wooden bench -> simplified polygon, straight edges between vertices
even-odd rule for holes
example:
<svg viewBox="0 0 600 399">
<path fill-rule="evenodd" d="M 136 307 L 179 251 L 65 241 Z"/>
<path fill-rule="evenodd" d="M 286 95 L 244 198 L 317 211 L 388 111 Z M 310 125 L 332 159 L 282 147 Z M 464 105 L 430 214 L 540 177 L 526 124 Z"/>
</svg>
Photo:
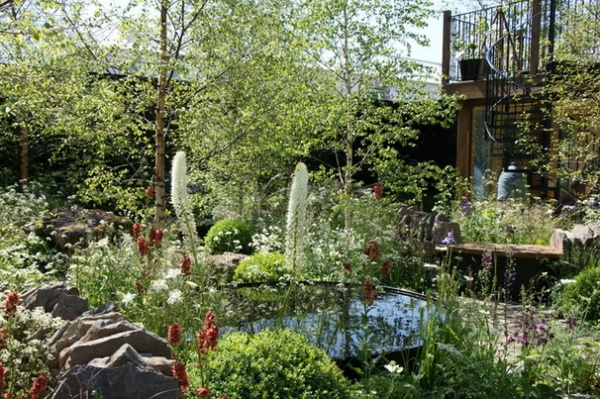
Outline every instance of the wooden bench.
<svg viewBox="0 0 600 399">
<path fill-rule="evenodd" d="M 450 247 L 453 252 L 460 252 L 466 254 L 477 254 L 481 255 L 487 253 L 493 255 L 505 257 L 510 256 L 514 258 L 519 258 L 538 259 L 542 258 L 551 259 L 559 259 L 562 255 L 563 252 L 551 246 L 539 245 L 509 244 L 479 243 L 460 243 L 462 244 L 451 245 Z"/>
<path fill-rule="evenodd" d="M 562 251 L 552 246 L 536 245 L 481 243 L 469 243 L 454 244 L 447 247 L 450 255 L 451 266 L 456 267 L 463 275 L 475 277 L 481 269 L 482 255 L 491 255 L 495 269 L 498 288 L 505 287 L 505 273 L 508 266 L 517 274 L 509 288 L 511 300 L 519 300 L 521 287 L 531 288 L 539 292 L 548 288 L 553 281 L 553 277 L 558 277 L 558 269 L 555 262 L 561 258 Z"/>
</svg>

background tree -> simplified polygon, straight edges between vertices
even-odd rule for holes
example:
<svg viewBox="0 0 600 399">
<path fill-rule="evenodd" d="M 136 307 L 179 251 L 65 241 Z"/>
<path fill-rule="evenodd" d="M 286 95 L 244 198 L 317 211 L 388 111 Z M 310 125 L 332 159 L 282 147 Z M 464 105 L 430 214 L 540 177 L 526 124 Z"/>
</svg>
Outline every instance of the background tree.
<svg viewBox="0 0 600 399">
<path fill-rule="evenodd" d="M 90 205 L 122 210 L 135 208 L 134 204 L 141 196 L 126 196 L 132 192 L 126 180 L 139 173 L 144 163 L 143 150 L 133 145 L 142 132 L 137 119 L 139 114 L 132 104 L 133 90 L 121 90 L 112 79 L 105 78 L 96 61 L 82 43 L 80 35 L 82 31 L 93 32 L 94 28 L 81 13 L 83 3 L 71 2 L 67 4 L 51 1 L 11 2 L 0 16 L 2 23 L 0 46 L 3 61 L 0 67 L 0 125 L 4 169 L 12 176 L 17 169 L 13 165 L 20 163 L 20 178 L 30 178 L 43 182 L 46 190 L 54 196 L 62 192 L 66 196 L 78 192 L 80 200 Z M 7 183 L 15 179 L 7 176 Z M 20 153 L 20 161 L 15 155 Z"/>
<path fill-rule="evenodd" d="M 452 116 L 454 109 L 441 93 L 433 94 L 426 90 L 423 83 L 432 71 L 409 58 L 412 43 L 427 44 L 425 36 L 416 32 L 425 25 L 427 18 L 433 15 L 432 5 L 429 1 L 402 2 L 387 0 L 329 0 L 309 3 L 305 7 L 304 32 L 310 42 L 308 49 L 315 61 L 315 65 L 323 70 L 326 81 L 321 87 L 321 102 L 326 112 L 321 128 L 324 137 L 315 146 L 334 151 L 337 156 L 338 175 L 348 202 L 353 194 L 354 175 L 362 167 L 368 166 L 378 174 L 396 178 L 395 171 L 407 168 L 398 153 L 396 145 L 406 145 L 418 136 L 417 123 L 440 121 Z M 351 214 L 347 210 L 345 218 L 346 227 L 351 227 Z"/>
<path fill-rule="evenodd" d="M 581 197 L 585 194 L 600 195 L 600 88 L 598 62 L 600 61 L 597 50 L 600 45 L 600 7 L 594 2 L 583 2 L 575 7 L 561 9 L 561 25 L 569 27 L 558 32 L 552 60 L 548 60 L 554 68 L 546 83 L 547 102 L 543 108 L 560 132 L 552 135 L 551 152 L 532 146 L 532 150 L 537 156 L 532 163 L 544 174 L 553 179 L 558 179 L 563 187 L 576 196 Z M 527 140 L 522 138 L 527 145 Z"/>
<path fill-rule="evenodd" d="M 260 176 L 266 165 L 274 165 L 265 161 L 277 152 L 276 160 L 283 160 L 286 155 L 298 151 L 290 143 L 294 134 L 280 134 L 282 122 L 288 124 L 302 103 L 299 88 L 307 81 L 305 73 L 298 76 L 294 54 L 298 53 L 289 23 L 289 3 L 282 1 L 249 1 L 235 2 L 207 1 L 184 1 L 138 2 L 113 10 L 99 9 L 95 15 L 105 15 L 107 21 L 118 21 L 111 35 L 115 45 L 95 48 L 97 41 L 85 40 L 87 48 L 93 49 L 95 60 L 105 60 L 105 69 L 112 65 L 132 79 L 146 82 L 145 88 L 140 90 L 140 98 L 148 99 L 153 96 L 153 120 L 155 160 L 154 182 L 155 210 L 155 225 L 160 226 L 164 218 L 165 204 L 165 167 L 170 144 L 189 153 L 191 169 L 227 170 L 228 175 L 239 177 L 234 181 L 248 181 L 243 176 Z"/>
</svg>

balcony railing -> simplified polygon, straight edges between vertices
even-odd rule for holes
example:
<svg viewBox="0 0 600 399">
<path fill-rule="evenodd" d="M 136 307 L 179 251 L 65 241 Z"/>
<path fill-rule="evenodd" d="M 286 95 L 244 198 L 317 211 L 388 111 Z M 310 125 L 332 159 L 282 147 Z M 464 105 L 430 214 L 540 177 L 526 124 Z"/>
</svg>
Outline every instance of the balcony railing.
<svg viewBox="0 0 600 399">
<path fill-rule="evenodd" d="M 507 51 L 495 51 L 494 65 L 511 76 L 524 73 L 534 75 L 539 71 L 545 70 L 543 63 L 551 61 L 555 43 L 560 39 L 560 35 L 568 30 L 566 14 L 591 5 L 600 6 L 600 0 L 524 0 L 497 7 L 493 7 L 468 13 L 453 15 L 449 12 L 445 12 L 444 47 L 442 70 L 446 82 L 460 81 L 459 60 L 469 58 L 484 58 L 490 46 L 502 40 L 512 42 L 505 45 Z M 502 50 L 502 44 L 496 48 Z"/>
</svg>

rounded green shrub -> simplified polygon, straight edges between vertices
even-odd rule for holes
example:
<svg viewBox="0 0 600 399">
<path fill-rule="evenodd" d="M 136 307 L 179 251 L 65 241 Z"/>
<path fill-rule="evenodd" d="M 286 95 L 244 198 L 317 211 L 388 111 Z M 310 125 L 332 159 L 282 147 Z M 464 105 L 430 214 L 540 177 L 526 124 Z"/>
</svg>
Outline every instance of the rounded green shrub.
<svg viewBox="0 0 600 399">
<path fill-rule="evenodd" d="M 253 335 L 247 333 L 235 332 L 227 335 L 220 341 L 216 352 L 211 353 L 209 362 L 210 372 L 210 387 L 214 397 L 226 396 L 238 399 L 264 399 L 268 398 L 289 399 L 341 399 L 356 398 L 357 393 L 336 364 L 328 357 L 324 351 L 312 345 L 302 336 L 290 330 L 263 330 Z"/>
<path fill-rule="evenodd" d="M 247 254 L 251 253 L 250 246 L 252 235 L 248 226 L 245 222 L 235 219 L 225 219 L 217 222 L 209 229 L 204 241 L 206 249 L 210 254 L 221 254 L 227 252 L 233 252 Z"/>
<path fill-rule="evenodd" d="M 562 314 L 566 316 L 578 316 L 590 321 L 596 321 L 600 319 L 600 267 L 589 267 L 580 272 L 574 279 L 575 281 L 566 285 L 562 294 L 558 299 L 558 306 Z"/>
<path fill-rule="evenodd" d="M 238 283 L 261 282 L 277 281 L 287 273 L 290 272 L 286 266 L 286 260 L 285 255 L 278 253 L 266 253 L 260 252 L 252 255 L 241 262 L 234 271 L 233 281 Z"/>
</svg>

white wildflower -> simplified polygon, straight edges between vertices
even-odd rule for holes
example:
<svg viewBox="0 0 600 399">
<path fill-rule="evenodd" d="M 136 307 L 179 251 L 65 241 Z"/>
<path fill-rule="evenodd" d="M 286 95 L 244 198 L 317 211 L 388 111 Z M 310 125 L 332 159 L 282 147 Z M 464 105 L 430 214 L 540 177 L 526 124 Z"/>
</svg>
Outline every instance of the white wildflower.
<svg viewBox="0 0 600 399">
<path fill-rule="evenodd" d="M 399 366 L 395 361 L 391 361 L 388 365 L 387 363 L 384 367 L 391 373 L 394 374 L 401 374 L 403 370 L 403 367 Z"/>
<path fill-rule="evenodd" d="M 576 280 L 572 279 L 561 279 L 560 282 L 563 285 L 567 285 L 571 284 L 576 283 Z"/>
<path fill-rule="evenodd" d="M 436 264 L 428 263 L 424 263 L 423 267 L 427 270 L 439 270 L 440 268 L 440 266 Z"/>
<path fill-rule="evenodd" d="M 135 299 L 137 295 L 133 293 L 123 293 L 122 296 L 121 303 L 125 306 L 132 304 Z"/>
<path fill-rule="evenodd" d="M 178 289 L 175 289 L 169 293 L 169 295 L 167 299 L 167 303 L 171 305 L 181 302 L 183 295 L 182 291 Z"/>
<path fill-rule="evenodd" d="M 167 286 L 166 280 L 162 279 L 158 279 L 160 280 L 156 280 L 152 281 L 150 290 L 156 292 L 158 292 L 163 291 L 168 289 L 168 284 Z"/>
<path fill-rule="evenodd" d="M 197 284 L 192 281 L 186 280 L 185 283 L 191 287 L 195 289 L 196 288 L 198 288 L 198 284 Z"/>
<path fill-rule="evenodd" d="M 181 275 L 181 273 L 180 269 L 176 268 L 172 268 L 168 270 L 164 277 L 165 280 L 172 279 L 177 277 Z"/>
</svg>

